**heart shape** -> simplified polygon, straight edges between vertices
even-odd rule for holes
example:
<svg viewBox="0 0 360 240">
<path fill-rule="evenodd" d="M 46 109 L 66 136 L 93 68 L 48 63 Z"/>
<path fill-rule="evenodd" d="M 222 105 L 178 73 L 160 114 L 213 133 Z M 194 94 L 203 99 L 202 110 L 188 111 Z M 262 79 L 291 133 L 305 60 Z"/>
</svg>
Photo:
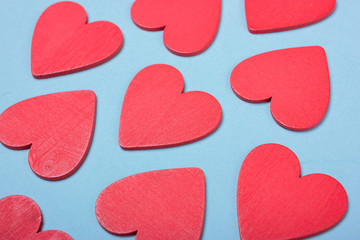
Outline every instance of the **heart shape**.
<svg viewBox="0 0 360 240">
<path fill-rule="evenodd" d="M 72 237 L 65 233 L 61 231 L 57 230 L 50 230 L 39 232 L 42 222 L 42 215 L 40 210 L 37 204 L 31 199 L 25 196 L 17 195 L 13 195 L 0 199 L 0 239 L 13 240 L 23 239 L 32 240 L 72 240 Z"/>
<path fill-rule="evenodd" d="M 29 155 L 29 164 L 34 173 L 40 177 L 47 180 L 59 180 L 67 177 L 74 173 L 82 164 L 89 150 L 93 134 L 95 121 L 96 103 L 96 96 L 94 92 L 90 91 L 74 91 L 72 92 L 64 92 L 45 95 L 32 98 L 19 102 L 5 110 L 0 116 L 0 142 L 12 149 L 23 149 L 30 148 Z"/>
<path fill-rule="evenodd" d="M 120 235 L 136 234 L 136 240 L 173 239 L 199 240 L 201 236 L 203 226 L 205 209 L 205 177 L 203 171 L 197 168 L 184 168 L 182 169 L 172 169 L 147 172 L 134 175 L 124 178 L 115 182 L 102 191 L 96 202 L 95 210 L 97 219 L 103 228 L 113 234 Z"/>
<path fill-rule="evenodd" d="M 295 131 L 304 131 L 312 128 L 319 124 L 325 115 L 328 107 L 330 96 L 330 79 L 327 61 L 325 52 L 323 48 L 316 46 L 304 47 L 285 49 L 260 54 L 247 59 L 236 66 L 232 72 L 230 80 L 232 88 L 236 95 L 245 101 L 256 103 L 271 101 L 271 112 L 273 117 L 278 124 L 287 129 Z"/>
<path fill-rule="evenodd" d="M 128 88 L 123 103 L 120 120 L 119 135 L 119 143 L 122 148 L 127 150 L 136 149 L 145 149 L 169 147 L 176 146 L 193 142 L 205 137 L 217 129 L 221 121 L 222 113 L 221 107 L 218 101 L 208 93 L 197 91 L 182 93 L 184 89 L 184 80 L 180 72 L 172 66 L 161 64 L 149 66 L 140 71 L 134 78 Z"/>
<path fill-rule="evenodd" d="M 289 149 L 281 145 L 275 144 L 264 144 L 252 150 L 247 156 L 242 165 L 238 181 L 237 197 L 238 217 L 241 239 L 246 240 L 257 240 L 302 239 L 310 237 L 323 232 L 333 227 L 342 220 L 346 213 L 348 205 L 348 198 L 345 190 L 339 182 L 330 176 L 322 174 L 311 174 L 300 178 L 300 166 L 299 161 L 294 153 Z"/>
<path fill-rule="evenodd" d="M 249 31 L 253 33 L 265 33 L 289 30 L 311 25 L 324 19 L 330 15 L 334 11 L 336 4 L 336 0 L 270 0 L 245 0 L 245 7 L 247 23 Z"/>
<path fill-rule="evenodd" d="M 215 38 L 219 26 L 221 11 L 221 0 L 199 0 L 195 1 L 191 0 L 136 0 L 132 6 L 131 11 L 131 16 L 135 24 L 142 29 L 151 31 L 164 30 L 163 37 L 164 43 L 168 50 L 175 54 L 182 56 L 192 56 L 200 53 L 206 50 L 211 44 Z"/>
<path fill-rule="evenodd" d="M 37 22 L 33 35 L 31 51 L 31 69 L 32 73 L 35 78 L 45 78 L 57 76 L 75 72 L 90 68 L 98 65 L 107 61 L 116 55 L 121 49 L 123 42 L 123 37 L 121 31 L 115 24 L 104 21 L 98 21 L 87 24 L 87 15 L 83 7 L 76 3 L 66 1 L 53 4 L 44 11 Z"/>
</svg>

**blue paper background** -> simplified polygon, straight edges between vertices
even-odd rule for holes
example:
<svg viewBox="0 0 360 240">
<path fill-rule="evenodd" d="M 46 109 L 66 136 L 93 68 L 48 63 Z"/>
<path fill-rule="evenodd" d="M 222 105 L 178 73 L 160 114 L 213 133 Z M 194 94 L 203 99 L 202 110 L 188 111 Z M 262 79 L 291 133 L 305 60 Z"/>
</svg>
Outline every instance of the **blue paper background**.
<svg viewBox="0 0 360 240">
<path fill-rule="evenodd" d="M 67 232 L 75 239 L 134 239 L 134 236 L 124 237 L 113 236 L 102 229 L 96 220 L 94 209 L 96 198 L 104 188 L 118 179 L 137 173 L 153 170 L 186 167 L 199 167 L 205 172 L 207 193 L 205 222 L 202 239 L 239 239 L 236 209 L 236 191 L 238 174 L 244 157 L 256 146 L 271 142 L 282 144 L 293 150 L 300 159 L 303 175 L 314 173 L 324 173 L 334 177 L 343 184 L 349 196 L 349 208 L 345 219 L 333 229 L 312 239 L 357 239 L 359 234 L 360 210 L 360 135 L 359 120 L 360 116 L 358 96 L 360 92 L 359 42 L 360 0 L 338 1 L 335 12 L 328 18 L 318 24 L 295 30 L 270 34 L 253 35 L 247 32 L 243 0 L 223 0 L 220 26 L 216 39 L 208 50 L 197 56 L 185 58 L 170 53 L 163 45 L 162 32 L 149 32 L 141 30 L 133 24 L 130 15 L 132 0 L 78 1 L 87 11 L 90 22 L 100 20 L 111 21 L 120 27 L 124 36 L 124 47 L 116 57 L 102 65 L 88 70 L 64 76 L 42 80 L 33 79 L 30 70 L 30 52 L 33 29 L 40 14 L 55 1 L 8 0 L 1 2 L 0 9 L 0 112 L 19 101 L 43 94 L 70 90 L 91 89 L 97 94 L 98 106 L 95 132 L 92 147 L 84 163 L 76 173 L 63 181 L 51 182 L 40 179 L 30 169 L 27 160 L 28 150 L 14 151 L 0 145 L 0 198 L 15 194 L 25 195 L 35 200 L 42 210 L 44 218 L 43 230 L 58 229 Z M 128 85 L 137 72 L 147 66 L 156 63 L 167 63 L 179 69 L 185 78 L 185 91 L 198 90 L 205 91 L 218 98 L 223 110 L 223 120 L 218 130 L 203 140 L 175 148 L 141 151 L 123 151 L 118 144 L 118 128 L 122 102 Z M 304 132 L 287 131 L 275 123 L 271 116 L 268 103 L 254 104 L 243 102 L 233 94 L 229 81 L 231 71 L 240 61 L 257 54 L 271 50 L 310 45 L 320 45 L 326 49 L 331 77 L 331 101 L 325 120 L 315 129 Z"/>
</svg>

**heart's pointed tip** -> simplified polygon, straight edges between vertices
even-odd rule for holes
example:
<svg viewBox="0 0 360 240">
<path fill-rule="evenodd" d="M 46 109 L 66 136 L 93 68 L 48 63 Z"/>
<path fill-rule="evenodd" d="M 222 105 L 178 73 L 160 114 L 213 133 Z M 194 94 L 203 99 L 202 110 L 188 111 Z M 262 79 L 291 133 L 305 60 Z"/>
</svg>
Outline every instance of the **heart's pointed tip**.
<svg viewBox="0 0 360 240">
<path fill-rule="evenodd" d="M 44 79 L 47 77 L 40 75 L 36 74 L 32 74 L 35 79 Z"/>
<path fill-rule="evenodd" d="M 56 77 L 68 74 L 68 73 L 72 73 L 72 71 L 67 71 L 69 70 L 64 71 L 56 72 L 37 70 L 36 66 L 35 68 L 31 70 L 32 75 L 35 79 L 40 80 L 50 78 Z"/>
<path fill-rule="evenodd" d="M 260 29 L 254 26 L 252 26 L 248 24 L 248 28 L 247 26 L 249 32 L 252 34 L 264 34 L 280 31 L 282 30 L 265 29 L 261 29 L 260 27 Z"/>
<path fill-rule="evenodd" d="M 136 150 L 137 148 L 135 146 L 124 143 L 119 140 L 119 144 L 122 149 L 125 150 Z"/>
<path fill-rule="evenodd" d="M 92 90 L 77 90 L 80 92 L 86 93 L 85 94 L 86 96 L 94 102 L 96 102 L 97 98 L 96 93 Z M 76 91 L 71 91 L 75 93 L 76 92 L 78 92 Z"/>
<path fill-rule="evenodd" d="M 121 148 L 121 149 L 126 150 L 135 150 L 135 148 L 136 148 L 134 144 L 130 144 L 129 141 L 131 139 L 132 139 L 130 135 L 129 137 L 125 134 L 127 133 L 123 133 L 123 128 L 122 124 L 120 124 L 118 136 L 118 143 Z"/>
<path fill-rule="evenodd" d="M 41 71 L 39 71 L 39 67 L 35 64 L 33 59 L 31 59 L 31 72 L 32 76 L 36 79 L 42 79 L 47 78 L 46 73 L 45 73 Z"/>
</svg>

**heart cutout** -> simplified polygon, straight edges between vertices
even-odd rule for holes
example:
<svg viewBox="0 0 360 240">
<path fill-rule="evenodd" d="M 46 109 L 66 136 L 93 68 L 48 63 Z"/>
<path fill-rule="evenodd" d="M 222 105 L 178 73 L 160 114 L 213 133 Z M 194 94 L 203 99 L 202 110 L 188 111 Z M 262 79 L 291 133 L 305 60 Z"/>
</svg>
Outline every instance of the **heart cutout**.
<svg viewBox="0 0 360 240">
<path fill-rule="evenodd" d="M 120 235 L 136 234 L 136 240 L 174 239 L 200 240 L 203 226 L 205 209 L 205 179 L 203 171 L 197 168 L 184 168 L 182 169 L 172 169 L 147 172 L 129 176 L 115 182 L 102 191 L 97 200 L 95 208 L 96 216 L 101 226 L 106 230 L 113 234 Z"/>
<path fill-rule="evenodd" d="M 182 56 L 192 56 L 200 53 L 206 50 L 211 44 L 215 38 L 219 26 L 221 11 L 221 0 L 199 0 L 195 1 L 191 0 L 136 0 L 132 6 L 131 11 L 131 16 L 135 24 L 142 29 L 152 31 L 164 30 L 163 37 L 164 43 L 168 50 L 175 54 Z"/>
<path fill-rule="evenodd" d="M 42 222 L 42 215 L 40 209 L 36 203 L 31 199 L 25 196 L 17 195 L 13 195 L 0 199 L 0 239 L 13 240 L 23 239 L 32 240 L 72 240 L 72 237 L 65 233 L 61 231 L 57 230 L 50 230 L 39 232 Z"/>
<path fill-rule="evenodd" d="M 336 0 L 296 0 L 298 1 L 290 0 L 245 0 L 245 9 L 248 28 L 251 33 L 265 33 L 282 31 L 294 29 L 310 25 L 320 21 L 331 15 L 335 8 L 336 4 Z"/>
<path fill-rule="evenodd" d="M 96 106 L 96 96 L 94 92 L 90 91 L 74 91 L 72 92 L 64 92 L 45 95 L 32 98 L 19 102 L 5 110 L 0 116 L 0 142 L 12 149 L 23 149 L 30 148 L 28 160 L 31 168 L 39 177 L 48 180 L 59 180 L 67 177 L 73 174 L 82 164 L 89 150 L 94 130 Z"/>
<path fill-rule="evenodd" d="M 232 72 L 230 80 L 232 88 L 236 95 L 245 101 L 255 103 L 266 102 L 271 100 L 271 112 L 273 117 L 278 124 L 287 129 L 295 131 L 304 131 L 312 128 L 319 124 L 325 115 L 327 110 L 330 98 L 330 79 L 326 55 L 324 49 L 316 46 L 304 47 L 285 49 L 265 53 L 254 56 L 245 60 L 236 66 Z"/>
<path fill-rule="evenodd" d="M 221 107 L 218 101 L 208 93 L 197 91 L 183 93 L 184 87 L 184 80 L 180 72 L 172 66 L 161 64 L 149 66 L 140 71 L 134 78 L 128 88 L 123 103 L 120 120 L 119 135 L 119 143 L 122 148 L 127 150 L 138 149 L 146 149 L 170 147 L 190 143 L 206 137 L 218 127 L 221 121 L 222 113 Z"/>
<path fill-rule="evenodd" d="M 323 174 L 311 174 L 300 178 L 300 166 L 299 161 L 294 153 L 289 149 L 281 145 L 275 144 L 266 144 L 253 149 L 247 156 L 242 165 L 238 181 L 237 197 L 238 217 L 241 239 L 261 240 L 265 239 L 269 240 L 288 239 L 302 239 L 310 237 L 323 232 L 333 227 L 342 220 L 346 213 L 348 205 L 348 198 L 345 190 L 339 182 L 330 176 Z"/>
<path fill-rule="evenodd" d="M 121 50 L 123 43 L 123 37 L 121 31 L 115 24 L 104 21 L 98 21 L 87 24 L 87 15 L 82 6 L 76 3 L 66 1 L 53 4 L 44 11 L 38 20 L 33 35 L 31 51 L 31 69 L 32 73 L 35 78 L 45 78 L 57 76 L 84 70 L 101 64 L 109 60 L 113 57 Z"/>
</svg>

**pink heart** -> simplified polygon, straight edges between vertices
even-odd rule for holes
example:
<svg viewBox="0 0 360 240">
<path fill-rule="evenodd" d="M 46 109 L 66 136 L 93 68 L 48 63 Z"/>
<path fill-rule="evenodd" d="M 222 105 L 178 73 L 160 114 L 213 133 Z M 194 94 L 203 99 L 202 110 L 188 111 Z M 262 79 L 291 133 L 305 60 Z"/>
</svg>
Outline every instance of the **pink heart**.
<svg viewBox="0 0 360 240">
<path fill-rule="evenodd" d="M 118 235 L 136 234 L 136 239 L 141 240 L 174 239 L 199 240 L 201 236 L 203 226 L 205 209 L 205 178 L 202 170 L 195 168 L 185 168 L 181 169 L 172 169 L 147 172 L 134 175 L 121 179 L 107 187 L 99 196 L 96 202 L 95 210 L 97 218 L 102 227 L 111 233 Z"/>
<path fill-rule="evenodd" d="M 315 46 L 313 47 L 304 47 L 285 49 L 260 54 L 247 59 L 236 66 L 233 71 L 230 78 L 231 86 L 237 96 L 246 101 L 256 103 L 271 101 L 270 107 L 272 115 L 276 122 L 286 129 L 297 131 L 304 131 L 312 128 L 319 124 L 325 115 L 328 107 L 330 96 L 330 79 L 325 50 L 320 47 Z"/>
<path fill-rule="evenodd" d="M 247 156 L 242 165 L 238 181 L 237 197 L 238 217 L 241 239 L 246 240 L 255 240 L 302 239 L 310 237 L 323 232 L 333 227 L 342 220 L 346 213 L 348 205 L 348 198 L 345 190 L 339 182 L 330 176 L 322 174 L 312 174 L 300 177 L 300 166 L 299 161 L 294 153 L 289 149 L 281 145 L 275 144 L 266 144 L 253 149 Z"/>
<path fill-rule="evenodd" d="M 0 142 L 6 146 L 13 149 L 23 149 L 30 148 L 29 155 L 29 164 L 31 168 L 38 176 L 47 180 L 59 180 L 67 177 L 73 174 L 82 164 L 89 150 L 93 134 L 95 122 L 96 104 L 96 96 L 94 92 L 90 91 L 75 91 L 71 92 L 64 92 L 45 95 L 32 98 L 22 101 L 6 109 L 0 116 Z"/>
<path fill-rule="evenodd" d="M 87 15 L 83 7 L 76 3 L 64 1 L 53 4 L 43 12 L 38 21 L 35 28 L 32 41 L 31 54 L 31 69 L 32 73 L 35 78 L 46 78 L 76 72 L 96 66 L 107 61 L 116 55 L 121 49 L 123 42 L 123 37 L 120 29 L 112 23 L 104 21 L 98 21 L 87 24 Z"/>
<path fill-rule="evenodd" d="M 196 141 L 205 137 L 217 129 L 221 121 L 222 113 L 221 107 L 218 101 L 208 93 L 197 91 L 183 93 L 184 87 L 184 81 L 180 72 L 176 69 L 168 65 L 159 64 L 149 66 L 140 71 L 134 78 L 128 88 L 123 103 L 120 120 L 119 137 L 119 143 L 122 148 L 127 149 L 142 149 L 170 147 L 185 144 Z"/>
<path fill-rule="evenodd" d="M 335 10 L 336 0 L 245 0 L 245 8 L 248 28 L 251 33 L 265 33 L 289 30 L 302 27 L 313 24 L 322 20 L 329 16 Z"/>
<path fill-rule="evenodd" d="M 164 29 L 163 38 L 166 47 L 173 53 L 182 56 L 190 56 L 198 54 L 206 50 L 211 44 L 215 38 L 219 26 L 221 11 L 221 0 L 199 0 L 195 1 L 191 0 L 136 0 L 131 9 L 131 16 L 136 25 L 141 28 L 146 30 L 155 31 Z"/>
</svg>

